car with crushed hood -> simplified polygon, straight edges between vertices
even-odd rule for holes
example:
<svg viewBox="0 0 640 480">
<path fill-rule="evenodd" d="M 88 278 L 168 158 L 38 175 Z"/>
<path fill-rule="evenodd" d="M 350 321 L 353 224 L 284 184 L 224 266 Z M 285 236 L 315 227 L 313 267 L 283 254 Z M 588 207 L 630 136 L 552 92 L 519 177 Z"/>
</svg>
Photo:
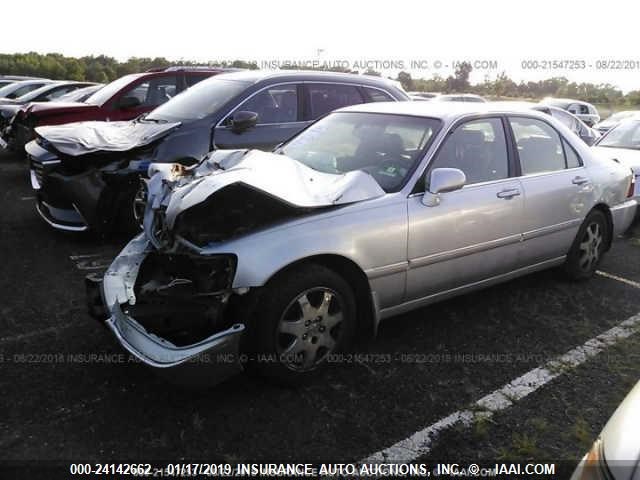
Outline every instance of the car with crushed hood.
<svg viewBox="0 0 640 480">
<path fill-rule="evenodd" d="M 595 106 L 587 102 L 579 100 L 562 98 L 555 98 L 549 97 L 542 100 L 541 103 L 563 109 L 571 113 L 577 117 L 590 127 L 592 127 L 601 120 L 600 114 Z"/>
<path fill-rule="evenodd" d="M 291 72 L 245 71 L 219 75 L 198 84 L 146 115 L 129 122 L 88 122 L 36 128 L 37 139 L 26 147 L 31 166 L 32 184 L 37 193 L 37 209 L 44 220 L 57 229 L 105 231 L 138 229 L 142 221 L 147 184 L 142 180 L 151 162 L 197 164 L 211 149 L 254 148 L 269 150 L 301 131 L 316 119 L 339 107 L 377 101 L 404 101 L 409 99 L 397 82 L 373 76 L 320 72 Z"/>
<path fill-rule="evenodd" d="M 111 82 L 83 101 L 72 101 L 41 104 L 29 110 L 26 115 L 16 118 L 13 126 L 15 137 L 22 139 L 17 149 L 21 150 L 25 143 L 35 138 L 35 128 L 39 126 L 68 124 L 72 122 L 93 121 L 119 121 L 130 120 L 150 111 L 169 100 L 174 96 L 210 76 L 235 69 L 218 67 L 175 66 L 162 69 L 155 69 L 145 72 L 126 75 Z"/>
<path fill-rule="evenodd" d="M 128 352 L 165 377 L 178 382 L 202 385 L 218 382 L 248 366 L 277 381 L 296 383 L 325 367 L 355 339 L 376 331 L 380 321 L 431 303 L 546 268 L 560 266 L 571 279 L 590 279 L 615 236 L 629 228 L 637 203 L 628 197 L 634 182 L 629 168 L 599 157 L 562 124 L 542 112 L 504 109 L 487 104 L 424 102 L 392 102 L 354 105 L 328 114 L 271 153 L 246 149 L 214 151 L 195 166 L 151 164 L 143 231 L 126 246 L 103 275 L 87 277 L 88 309 Z"/>
</svg>

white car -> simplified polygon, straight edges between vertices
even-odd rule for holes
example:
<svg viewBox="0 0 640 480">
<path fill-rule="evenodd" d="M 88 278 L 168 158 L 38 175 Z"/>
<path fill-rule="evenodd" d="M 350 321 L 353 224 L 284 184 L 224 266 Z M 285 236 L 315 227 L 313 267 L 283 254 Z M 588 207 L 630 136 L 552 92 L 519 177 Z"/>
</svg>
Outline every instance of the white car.
<svg viewBox="0 0 640 480">
<path fill-rule="evenodd" d="M 636 480 L 640 471 L 640 443 L 638 439 L 637 429 L 640 424 L 640 381 L 632 390 L 616 410 L 605 426 L 589 452 L 584 456 L 570 480 L 600 480 L 604 479 L 619 480 Z"/>
<path fill-rule="evenodd" d="M 478 95 L 472 94 L 448 94 L 444 95 L 435 96 L 432 101 L 447 102 L 459 102 L 482 103 L 488 102 L 482 97 Z"/>
<path fill-rule="evenodd" d="M 621 122 L 602 137 L 593 147 L 596 153 L 602 157 L 609 158 L 631 168 L 634 173 L 636 181 L 634 196 L 636 199 L 640 198 L 640 189 L 637 184 L 640 179 L 640 114 Z"/>
<path fill-rule="evenodd" d="M 632 117 L 635 115 L 640 114 L 640 110 L 627 110 L 614 113 L 606 119 L 600 122 L 594 126 L 601 134 L 605 134 L 605 133 L 625 119 Z"/>
<path fill-rule="evenodd" d="M 562 98 L 545 98 L 541 103 L 563 109 L 573 114 L 586 124 L 591 127 L 602 120 L 595 106 L 587 102 L 578 100 Z"/>
</svg>

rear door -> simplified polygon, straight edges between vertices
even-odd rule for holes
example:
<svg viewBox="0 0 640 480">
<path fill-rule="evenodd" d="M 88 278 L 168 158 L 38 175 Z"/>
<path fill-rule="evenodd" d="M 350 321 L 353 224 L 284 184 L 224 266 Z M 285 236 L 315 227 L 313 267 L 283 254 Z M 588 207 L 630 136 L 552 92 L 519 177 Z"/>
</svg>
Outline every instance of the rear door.
<svg viewBox="0 0 640 480">
<path fill-rule="evenodd" d="M 521 258 L 521 265 L 531 265 L 566 255 L 589 206 L 589 198 L 592 187 L 589 175 L 577 153 L 552 125 L 540 119 L 513 116 L 509 118 L 509 123 L 514 135 L 524 196 L 523 239 Z"/>
</svg>

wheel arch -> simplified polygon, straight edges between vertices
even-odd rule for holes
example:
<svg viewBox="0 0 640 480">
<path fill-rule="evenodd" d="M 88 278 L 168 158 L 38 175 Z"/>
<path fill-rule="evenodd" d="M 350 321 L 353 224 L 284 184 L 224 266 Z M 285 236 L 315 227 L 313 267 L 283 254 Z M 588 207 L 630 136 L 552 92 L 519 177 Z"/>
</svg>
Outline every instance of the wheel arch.
<svg viewBox="0 0 640 480">
<path fill-rule="evenodd" d="M 607 226 L 608 234 L 606 240 L 606 251 L 608 251 L 611 247 L 614 228 L 613 223 L 613 218 L 609 207 L 604 203 L 598 203 L 588 212 L 590 213 L 595 210 L 597 210 L 603 213 L 605 217 L 607 222 Z"/>
<path fill-rule="evenodd" d="M 377 328 L 377 309 L 374 301 L 370 284 L 365 273 L 357 263 L 347 257 L 336 254 L 318 254 L 297 260 L 283 267 L 279 270 L 272 274 L 265 284 L 267 285 L 275 279 L 294 269 L 299 268 L 307 264 L 313 264 L 322 266 L 331 270 L 343 277 L 353 289 L 354 293 L 357 310 L 358 332 L 371 336 L 375 335 Z"/>
</svg>

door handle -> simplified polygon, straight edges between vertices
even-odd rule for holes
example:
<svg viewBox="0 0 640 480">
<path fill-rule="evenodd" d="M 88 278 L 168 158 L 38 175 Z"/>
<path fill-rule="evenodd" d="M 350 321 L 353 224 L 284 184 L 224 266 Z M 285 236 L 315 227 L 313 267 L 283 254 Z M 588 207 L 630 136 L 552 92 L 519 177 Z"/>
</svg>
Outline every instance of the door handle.
<svg viewBox="0 0 640 480">
<path fill-rule="evenodd" d="M 589 179 L 585 177 L 577 176 L 573 178 L 572 183 L 576 185 L 581 185 L 585 184 L 589 182 Z"/>
<path fill-rule="evenodd" d="M 507 189 L 501 191 L 496 194 L 497 197 L 503 199 L 510 199 L 513 197 L 520 195 L 520 191 L 517 189 Z"/>
</svg>

